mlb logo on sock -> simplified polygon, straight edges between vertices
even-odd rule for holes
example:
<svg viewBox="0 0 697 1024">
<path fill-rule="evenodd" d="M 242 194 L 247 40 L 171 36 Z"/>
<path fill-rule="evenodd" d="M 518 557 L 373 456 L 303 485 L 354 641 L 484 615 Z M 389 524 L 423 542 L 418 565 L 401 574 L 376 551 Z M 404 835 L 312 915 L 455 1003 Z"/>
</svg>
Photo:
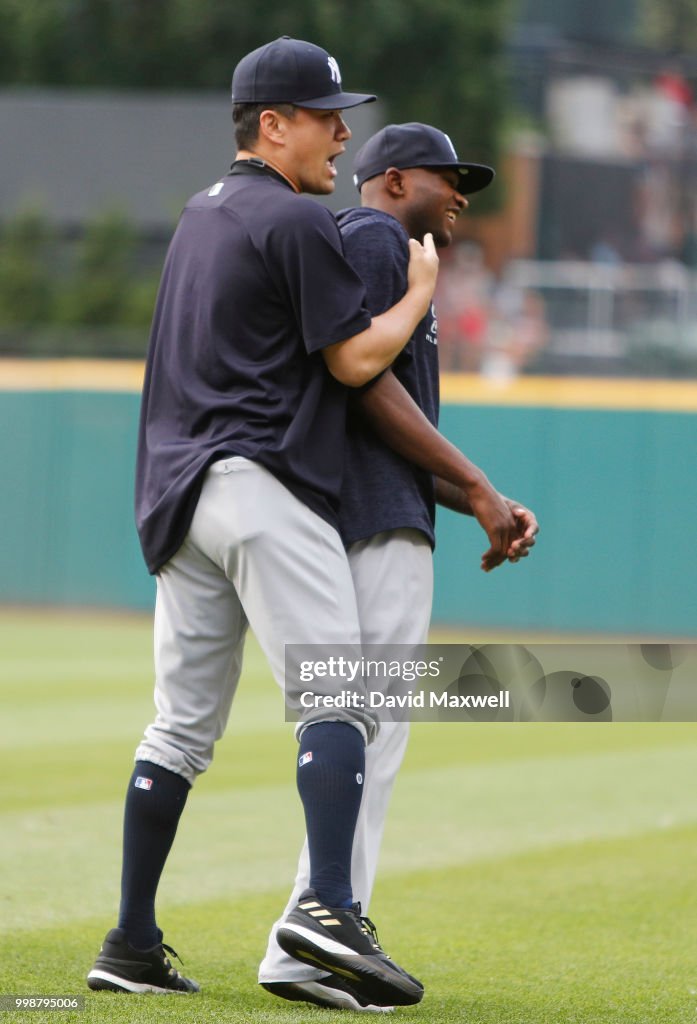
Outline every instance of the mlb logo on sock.
<svg viewBox="0 0 697 1024">
<path fill-rule="evenodd" d="M 313 755 L 311 751 L 301 756 L 298 763 L 300 767 L 307 763 L 312 761 Z"/>
<path fill-rule="evenodd" d="M 153 780 L 148 778 L 138 776 L 135 781 L 135 787 L 140 788 L 146 790 L 151 790 L 153 784 Z"/>
</svg>

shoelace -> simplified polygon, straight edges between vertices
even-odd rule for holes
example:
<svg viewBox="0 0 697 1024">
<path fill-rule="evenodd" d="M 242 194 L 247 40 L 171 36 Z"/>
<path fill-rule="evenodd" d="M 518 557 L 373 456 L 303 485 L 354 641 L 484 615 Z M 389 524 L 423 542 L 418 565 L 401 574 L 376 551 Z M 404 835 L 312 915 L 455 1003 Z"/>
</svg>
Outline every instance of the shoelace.
<svg viewBox="0 0 697 1024">
<path fill-rule="evenodd" d="M 161 945 L 162 949 L 178 960 L 184 966 L 183 962 L 180 957 L 174 949 L 170 946 L 162 942 Z M 170 961 L 165 958 L 165 965 L 176 974 L 177 973 L 176 969 L 172 966 Z"/>
<path fill-rule="evenodd" d="M 387 956 L 381 946 L 378 939 L 377 928 L 369 917 L 360 915 L 360 904 L 357 917 L 362 931 L 369 936 L 374 945 L 383 955 Z"/>
</svg>

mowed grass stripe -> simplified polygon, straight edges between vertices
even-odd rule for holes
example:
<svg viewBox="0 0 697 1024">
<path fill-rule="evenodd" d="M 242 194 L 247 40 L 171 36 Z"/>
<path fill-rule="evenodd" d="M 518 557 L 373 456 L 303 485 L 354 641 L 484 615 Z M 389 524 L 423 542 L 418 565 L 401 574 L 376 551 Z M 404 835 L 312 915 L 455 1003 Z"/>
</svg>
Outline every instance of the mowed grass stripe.
<svg viewBox="0 0 697 1024">
<path fill-rule="evenodd" d="M 387 949 L 427 984 L 422 1006 L 399 1010 L 400 1018 L 447 1024 L 683 1024 L 695 1021 L 697 977 L 694 954 L 697 941 L 693 868 L 697 829 L 692 827 L 641 837 L 586 843 L 570 848 L 538 851 L 465 868 L 430 869 L 381 880 L 371 907 Z M 21 929 L 0 940 L 0 991 L 86 993 L 87 1017 L 107 1024 L 209 1021 L 231 1023 L 299 1024 L 307 1021 L 344 1022 L 347 1016 L 274 1000 L 256 985 L 256 974 L 270 924 L 284 903 L 284 887 L 265 892 L 165 909 L 159 914 L 168 939 L 180 948 L 188 972 L 204 986 L 195 998 L 165 999 L 88 993 L 84 980 L 104 931 L 112 923 L 103 900 L 79 926 L 69 923 L 45 930 Z M 56 1015 L 26 1014 L 27 1022 L 49 1023 Z M 84 1013 L 60 1018 L 85 1022 Z"/>
<path fill-rule="evenodd" d="M 697 770 L 697 748 L 583 755 L 484 765 L 404 772 L 398 779 L 381 865 L 386 873 L 409 872 L 426 863 L 434 867 L 485 861 L 523 851 L 566 846 L 594 839 L 645 834 L 697 821 L 697 806 L 691 781 Z M 12 930 L 25 924 L 49 926 L 63 919 L 80 920 L 110 890 L 116 898 L 120 854 L 121 800 L 0 815 L 0 877 L 10 900 L 0 930 Z M 279 878 L 292 879 L 303 828 L 299 801 L 290 784 L 193 793 L 185 814 L 162 887 L 162 899 L 173 904 L 216 898 L 277 886 Z M 29 887 L 33 897 L 29 902 L 21 895 Z"/>
<path fill-rule="evenodd" d="M 139 720 L 134 718 L 126 738 L 110 741 L 94 739 L 94 732 L 87 733 L 93 741 L 63 743 L 51 746 L 41 746 L 0 755 L 0 812 L 76 806 L 94 802 L 97 792 L 104 801 L 123 798 L 132 767 Z M 284 729 L 260 733 L 231 731 L 219 748 L 210 771 L 197 782 L 197 792 L 260 787 L 289 781 L 292 776 L 297 745 L 291 725 Z M 21 775 L 16 769 L 18 764 L 22 765 Z"/>
<path fill-rule="evenodd" d="M 142 729 L 152 714 L 151 701 L 140 701 L 120 707 L 114 716 L 88 714 L 82 734 L 65 737 L 65 724 L 58 707 L 42 720 L 44 728 L 37 728 L 34 711 L 19 716 L 0 750 L 0 812 L 93 803 L 96 790 L 104 800 L 121 798 L 131 769 L 133 754 Z M 696 748 L 693 723 L 628 723 L 606 724 L 555 723 L 497 724 L 433 723 L 413 727 L 402 772 L 460 765 L 497 763 L 638 750 Z M 218 743 L 212 767 L 197 783 L 197 791 L 209 792 L 285 783 L 292 778 L 296 748 L 292 724 L 277 722 L 278 702 L 272 697 L 257 695 L 236 703 L 227 735 Z M 57 740 L 46 734 L 60 722 Z M 268 729 L 254 731 L 265 720 Z"/>
<path fill-rule="evenodd" d="M 427 982 L 423 1006 L 399 1011 L 399 1017 L 441 1024 L 693 1024 L 697 1016 L 697 931 L 694 725 L 634 724 L 419 725 L 415 727 L 389 818 L 383 862 L 371 910 L 387 950 Z M 301 810 L 291 781 L 295 742 L 273 713 L 246 732 L 251 720 L 279 707 L 277 692 L 259 652 L 250 643 L 239 704 L 211 771 L 198 782 L 168 866 L 159 904 L 165 939 L 181 952 L 188 972 L 205 986 L 195 999 L 126 998 L 88 993 L 83 982 L 105 930 L 113 924 L 118 896 L 122 796 L 136 740 L 151 711 L 150 621 L 142 618 L 24 614 L 0 616 L 0 701 L 13 694 L 13 731 L 26 737 L 0 760 L 0 786 L 15 810 L 0 817 L 0 992 L 86 993 L 88 1013 L 61 1016 L 62 1021 L 141 1024 L 345 1022 L 346 1016 L 274 1000 L 255 985 L 269 925 L 286 901 L 302 831 Z M 88 704 L 82 737 L 65 736 L 61 711 L 64 699 Z M 125 736 L 123 717 L 108 740 L 110 718 L 101 699 L 120 701 L 134 728 Z M 55 1024 L 55 1014 L 12 1014 L 15 1024 Z"/>
<path fill-rule="evenodd" d="M 55 686 L 50 700 L 34 699 L 30 694 L 29 703 L 10 702 L 2 708 L 3 737 L 0 750 L 7 751 L 48 744 L 59 748 L 92 739 L 107 741 L 124 738 L 135 748 L 145 727 L 154 717 L 152 686 L 150 681 L 139 693 L 118 694 L 118 685 L 64 698 Z M 240 695 L 234 703 L 229 726 L 230 733 L 240 734 L 259 731 L 269 725 L 281 732 L 284 725 L 284 705 L 279 693 Z"/>
<path fill-rule="evenodd" d="M 664 1024 L 693 1021 L 697 1010 L 697 967 L 693 953 L 697 932 L 694 887 L 694 847 L 697 831 L 694 826 L 630 838 L 588 841 L 577 846 L 525 854 L 458 872 L 454 869 L 409 877 L 408 922 L 403 921 L 397 942 L 404 931 L 418 936 L 411 965 L 432 981 L 428 1020 L 461 1020 L 473 1024 L 555 1024 L 561 1022 L 572 1024 Z M 418 922 L 427 920 L 430 909 L 432 927 L 418 932 Z"/>
</svg>

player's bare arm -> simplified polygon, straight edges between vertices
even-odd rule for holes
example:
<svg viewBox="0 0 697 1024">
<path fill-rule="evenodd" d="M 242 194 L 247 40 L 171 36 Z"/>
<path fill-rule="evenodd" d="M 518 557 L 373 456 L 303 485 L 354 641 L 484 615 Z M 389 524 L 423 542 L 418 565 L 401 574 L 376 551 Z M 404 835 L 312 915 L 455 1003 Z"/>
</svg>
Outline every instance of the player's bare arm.
<svg viewBox="0 0 697 1024">
<path fill-rule="evenodd" d="M 369 328 L 346 340 L 322 350 L 328 369 L 337 380 L 350 387 L 359 387 L 367 383 L 390 365 L 409 340 L 418 324 L 429 308 L 435 287 L 438 269 L 438 258 L 432 235 L 427 233 L 422 244 L 410 238 L 409 248 L 408 289 L 402 299 L 384 313 L 373 318 Z"/>
<path fill-rule="evenodd" d="M 519 502 L 501 495 L 503 499 L 508 505 L 517 523 L 518 535 L 514 541 L 508 553 L 508 561 L 515 562 L 529 554 L 529 549 L 535 545 L 535 539 L 539 531 L 539 524 L 534 513 Z M 459 513 L 470 516 L 474 515 L 466 493 L 460 488 L 439 477 L 435 477 L 435 499 L 438 505 Z"/>
<path fill-rule="evenodd" d="M 354 397 L 354 401 L 376 432 L 386 444 L 404 458 L 435 476 L 441 483 L 441 493 L 460 511 L 473 515 L 487 534 L 491 547 L 482 555 L 481 568 L 488 572 L 508 559 L 515 561 L 530 547 L 538 528 L 533 515 L 520 504 L 511 502 L 497 492 L 481 469 L 473 463 L 432 425 L 394 375 L 388 370 L 366 391 Z M 453 489 L 445 492 L 444 485 L 450 485 Z"/>
</svg>

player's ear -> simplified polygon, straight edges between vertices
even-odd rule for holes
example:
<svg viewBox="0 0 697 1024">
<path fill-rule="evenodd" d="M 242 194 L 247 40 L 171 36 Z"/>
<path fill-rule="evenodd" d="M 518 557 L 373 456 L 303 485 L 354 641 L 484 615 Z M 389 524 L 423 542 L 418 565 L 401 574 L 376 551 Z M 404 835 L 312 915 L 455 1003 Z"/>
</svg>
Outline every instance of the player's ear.
<svg viewBox="0 0 697 1024">
<path fill-rule="evenodd" d="M 286 132 L 286 120 L 278 111 L 271 109 L 266 109 L 261 112 L 259 118 L 259 135 L 271 142 L 278 144 L 283 144 Z"/>
<path fill-rule="evenodd" d="M 404 196 L 405 192 L 405 182 L 404 173 L 400 170 L 391 166 L 384 172 L 384 186 L 389 195 L 395 198 L 400 198 Z"/>
</svg>

